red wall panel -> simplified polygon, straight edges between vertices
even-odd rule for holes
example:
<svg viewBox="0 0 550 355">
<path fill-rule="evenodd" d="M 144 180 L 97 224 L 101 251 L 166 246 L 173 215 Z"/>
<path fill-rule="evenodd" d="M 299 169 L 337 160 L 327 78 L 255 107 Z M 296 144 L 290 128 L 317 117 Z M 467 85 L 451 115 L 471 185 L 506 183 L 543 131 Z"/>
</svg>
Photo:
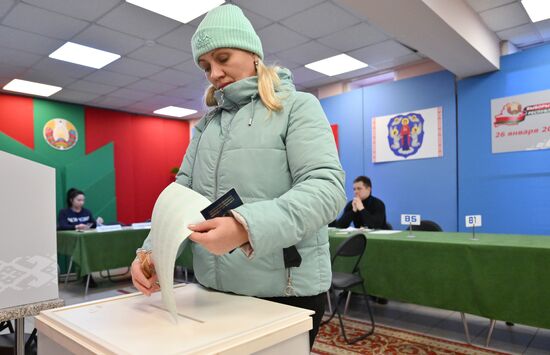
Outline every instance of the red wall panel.
<svg viewBox="0 0 550 355">
<path fill-rule="evenodd" d="M 33 129 L 34 125 L 33 102 L 32 98 L 0 94 L 0 131 L 30 148 L 34 150 L 34 134 Z"/>
<path fill-rule="evenodd" d="M 110 142 L 114 142 L 116 183 L 117 212 L 119 221 L 129 223 L 146 220 L 151 217 L 152 208 L 160 192 L 172 181 L 170 177 L 170 170 L 175 166 L 179 167 L 186 149 L 189 142 L 189 122 L 150 117 L 95 108 L 86 108 L 86 154 L 91 152 Z"/>
</svg>

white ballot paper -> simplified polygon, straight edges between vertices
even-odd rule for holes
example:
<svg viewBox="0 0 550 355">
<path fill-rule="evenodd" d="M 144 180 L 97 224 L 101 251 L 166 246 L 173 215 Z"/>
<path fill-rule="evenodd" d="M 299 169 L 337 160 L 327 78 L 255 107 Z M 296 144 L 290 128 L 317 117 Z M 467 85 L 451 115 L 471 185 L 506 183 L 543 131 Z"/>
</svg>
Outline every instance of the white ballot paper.
<svg viewBox="0 0 550 355">
<path fill-rule="evenodd" d="M 174 182 L 164 189 L 158 198 L 154 206 L 151 223 L 152 253 L 155 268 L 159 281 L 163 303 L 177 324 L 177 313 L 173 285 L 173 273 L 178 250 L 183 241 L 193 232 L 186 227 L 190 224 L 196 224 L 205 220 L 200 211 L 210 205 L 210 201 L 199 193 Z"/>
</svg>

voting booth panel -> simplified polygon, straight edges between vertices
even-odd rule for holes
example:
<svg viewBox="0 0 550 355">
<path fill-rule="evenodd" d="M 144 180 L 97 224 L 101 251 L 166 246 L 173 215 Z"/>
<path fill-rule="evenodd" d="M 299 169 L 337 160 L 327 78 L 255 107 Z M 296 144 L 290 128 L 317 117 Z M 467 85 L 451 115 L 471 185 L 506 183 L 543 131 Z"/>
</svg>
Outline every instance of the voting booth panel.
<svg viewBox="0 0 550 355">
<path fill-rule="evenodd" d="M 0 235 L 1 244 L 0 251 L 0 309 L 49 300 L 58 299 L 56 243 L 55 178 L 55 169 L 5 152 L 0 151 L 0 224 L 2 228 Z"/>
</svg>

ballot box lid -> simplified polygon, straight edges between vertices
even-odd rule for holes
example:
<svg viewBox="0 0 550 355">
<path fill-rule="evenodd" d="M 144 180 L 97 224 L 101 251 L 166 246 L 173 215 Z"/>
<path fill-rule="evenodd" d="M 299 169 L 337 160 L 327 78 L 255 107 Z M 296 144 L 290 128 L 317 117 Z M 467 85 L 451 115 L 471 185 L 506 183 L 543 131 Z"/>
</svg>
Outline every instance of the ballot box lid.
<svg viewBox="0 0 550 355">
<path fill-rule="evenodd" d="M 37 318 L 38 331 L 71 351 L 80 353 L 133 354 L 169 354 L 192 353 L 200 354 L 225 352 L 232 353 L 249 353 L 263 349 L 308 331 L 312 326 L 311 315 L 312 311 L 263 300 L 256 298 L 223 293 L 208 290 L 196 284 L 182 284 L 174 287 L 178 316 L 177 324 L 164 308 L 160 293 L 156 293 L 149 297 L 136 293 L 79 304 L 42 312 Z"/>
</svg>

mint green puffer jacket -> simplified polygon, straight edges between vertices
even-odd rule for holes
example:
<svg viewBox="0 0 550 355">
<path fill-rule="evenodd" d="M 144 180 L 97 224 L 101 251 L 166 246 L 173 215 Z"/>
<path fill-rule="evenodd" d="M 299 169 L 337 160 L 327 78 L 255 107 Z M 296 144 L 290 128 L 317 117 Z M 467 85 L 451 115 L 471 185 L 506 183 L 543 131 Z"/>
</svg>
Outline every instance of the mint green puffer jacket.
<svg viewBox="0 0 550 355">
<path fill-rule="evenodd" d="M 249 258 L 240 250 L 220 256 L 215 256 L 196 243 L 192 243 L 194 275 L 202 285 L 222 291 L 246 295 L 265 297 L 284 296 L 289 282 L 283 259 L 283 248 L 295 245 L 302 258 L 301 266 L 290 270 L 290 284 L 296 296 L 316 295 L 328 290 L 331 280 L 331 270 L 327 226 L 345 205 L 344 178 L 331 129 L 318 100 L 310 94 L 295 91 L 289 70 L 282 69 L 278 71 L 281 82 L 276 94 L 283 100 L 283 111 L 269 113 L 259 98 L 256 77 L 247 78 L 229 85 L 215 93 L 219 104 L 198 123 L 177 177 L 177 182 L 194 190 L 214 201 L 232 188 L 236 189 L 245 204 L 235 210 L 246 220 L 249 232 L 249 239 L 254 249 L 253 257 Z M 150 241 L 146 240 L 143 248 L 150 249 Z"/>
</svg>

